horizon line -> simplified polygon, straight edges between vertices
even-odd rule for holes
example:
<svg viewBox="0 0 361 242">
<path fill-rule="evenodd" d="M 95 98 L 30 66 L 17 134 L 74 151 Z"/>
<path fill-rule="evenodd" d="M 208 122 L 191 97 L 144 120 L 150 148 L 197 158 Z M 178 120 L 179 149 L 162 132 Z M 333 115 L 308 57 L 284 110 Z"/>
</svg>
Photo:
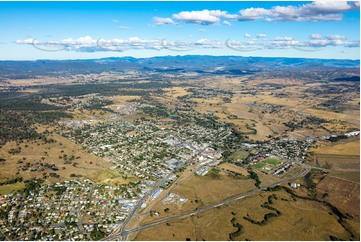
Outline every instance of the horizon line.
<svg viewBox="0 0 361 242">
<path fill-rule="evenodd" d="M 189 54 L 187 55 L 162 55 L 156 56 L 158 55 L 148 57 L 144 57 L 124 56 L 119 57 L 115 56 L 112 56 L 96 58 L 80 58 L 58 59 L 41 58 L 37 59 L 17 59 L 19 60 L 11 59 L 1 59 L 0 62 L 7 61 L 15 61 L 13 62 L 20 61 L 68 61 L 89 60 L 99 60 L 112 58 L 121 59 L 129 58 L 138 59 L 162 58 L 167 57 L 176 57 L 197 56 L 218 57 L 233 57 L 254 58 L 277 58 L 298 59 L 308 59 L 329 60 L 341 60 L 360 61 L 360 57 L 356 59 L 344 58 L 328 58 L 306 57 L 298 57 L 276 56 L 278 57 L 270 56 L 253 56 L 231 55 L 211 55 L 193 54 Z"/>
</svg>

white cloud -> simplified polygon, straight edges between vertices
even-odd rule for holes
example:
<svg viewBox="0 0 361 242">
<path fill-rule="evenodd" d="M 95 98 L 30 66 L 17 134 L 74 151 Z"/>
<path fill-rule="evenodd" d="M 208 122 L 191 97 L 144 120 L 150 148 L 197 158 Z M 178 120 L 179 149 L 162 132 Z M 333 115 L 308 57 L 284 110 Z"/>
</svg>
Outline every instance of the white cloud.
<svg viewBox="0 0 361 242">
<path fill-rule="evenodd" d="M 225 20 L 224 19 L 223 24 L 228 26 L 232 26 L 233 25 L 229 22 Z"/>
<path fill-rule="evenodd" d="M 119 20 L 115 19 L 113 19 L 112 22 L 117 23 L 119 23 Z"/>
<path fill-rule="evenodd" d="M 31 44 L 39 42 L 35 39 L 31 38 L 26 38 L 28 39 L 20 40 L 16 40 L 15 43 L 20 44 Z"/>
<path fill-rule="evenodd" d="M 204 39 L 199 39 L 193 42 L 187 42 L 171 41 L 163 39 L 144 39 L 137 37 L 132 37 L 128 39 L 94 39 L 90 36 L 86 36 L 75 39 L 71 38 L 60 40 L 41 41 L 33 38 L 28 38 L 21 40 L 16 40 L 15 43 L 18 44 L 32 45 L 39 50 L 50 51 L 57 51 L 62 50 L 80 52 L 115 51 L 120 52 L 132 49 L 133 50 L 142 50 L 146 49 L 153 50 L 162 50 L 187 51 L 193 49 L 220 49 L 229 48 L 241 51 L 249 51 L 261 49 L 279 49 L 294 48 L 300 50 L 323 48 L 331 46 L 337 46 L 350 48 L 359 47 L 360 45 L 360 40 L 349 41 L 346 37 L 339 35 L 329 35 L 326 37 L 314 38 L 307 41 L 298 41 L 289 36 L 277 37 L 270 39 L 265 38 L 265 34 L 258 34 L 259 38 L 251 39 L 244 41 L 229 40 L 225 41 Z M 245 38 L 252 37 L 248 34 L 245 34 Z"/>
<path fill-rule="evenodd" d="M 238 14 L 229 14 L 225 11 L 217 10 L 209 10 L 205 9 L 207 10 L 197 11 L 183 11 L 176 14 L 173 14 L 173 18 L 179 21 L 183 21 L 183 22 L 196 24 L 205 25 L 209 25 L 219 23 L 220 19 L 223 18 L 234 19 L 238 18 Z"/>
<path fill-rule="evenodd" d="M 203 48 L 223 48 L 224 46 L 223 42 L 221 42 L 216 40 L 200 39 L 195 42 L 195 46 L 199 47 L 200 45 Z"/>
<path fill-rule="evenodd" d="M 284 37 L 277 37 L 273 40 L 278 41 L 291 41 L 295 39 L 291 37 L 286 36 Z"/>
<path fill-rule="evenodd" d="M 119 29 L 130 29 L 130 27 L 126 26 L 118 26 Z"/>
<path fill-rule="evenodd" d="M 170 18 L 163 18 L 159 17 L 155 17 L 154 16 L 153 21 L 155 24 L 156 25 L 160 26 L 161 25 L 172 25 L 176 23 Z"/>
<path fill-rule="evenodd" d="M 261 34 L 257 34 L 256 37 L 259 38 L 265 38 L 266 36 L 266 34 L 260 33 Z"/>
<path fill-rule="evenodd" d="M 347 38 L 345 36 L 337 35 L 330 35 L 326 37 L 328 40 L 344 40 Z"/>
<path fill-rule="evenodd" d="M 267 10 L 263 8 L 250 8 L 246 9 L 240 10 L 240 15 L 239 20 L 256 20 L 262 18 L 262 16 L 264 16 L 269 14 L 272 12 L 269 10 Z"/>
<path fill-rule="evenodd" d="M 250 34 L 246 33 L 244 35 L 245 38 L 250 38 L 252 36 Z"/>
<path fill-rule="evenodd" d="M 323 38 L 320 34 L 316 33 L 317 34 L 312 34 L 309 36 L 311 40 L 312 39 L 322 39 Z"/>
<path fill-rule="evenodd" d="M 260 38 L 256 38 L 249 41 L 245 41 L 227 40 L 226 46 L 234 50 L 247 52 L 252 51 L 266 49 L 288 49 L 293 48 L 300 51 L 317 51 L 323 48 L 335 46 L 350 48 L 360 47 L 360 40 L 349 41 L 346 37 L 339 35 L 328 35 L 327 37 L 323 37 L 319 34 L 309 35 L 310 39 L 309 41 L 303 41 L 295 40 L 293 37 L 287 36 L 276 37 L 272 39 Z"/>
<path fill-rule="evenodd" d="M 270 9 L 260 8 L 249 8 L 240 10 L 240 15 L 238 19 L 241 21 L 249 21 L 261 19 L 265 21 L 337 21 L 342 20 L 342 13 L 360 8 L 355 2 L 337 1 L 338 2 L 326 1 L 316 1 L 311 3 L 305 4 L 298 6 L 275 6 Z"/>
<path fill-rule="evenodd" d="M 221 22 L 226 25 L 230 25 L 230 22 L 223 19 L 229 19 L 243 21 L 252 21 L 256 20 L 273 21 L 337 21 L 341 21 L 343 16 L 342 14 L 346 12 L 359 9 L 359 2 L 334 1 L 336 2 L 322 0 L 296 6 L 292 5 L 284 6 L 275 6 L 269 9 L 261 8 L 252 8 L 254 7 L 239 10 L 239 14 L 230 14 L 226 11 L 218 10 L 209 10 L 207 9 L 199 11 L 183 11 L 173 14 L 171 18 L 166 18 L 154 17 L 153 20 L 156 25 L 176 24 L 174 20 L 193 24 L 206 25 L 213 25 Z"/>
</svg>

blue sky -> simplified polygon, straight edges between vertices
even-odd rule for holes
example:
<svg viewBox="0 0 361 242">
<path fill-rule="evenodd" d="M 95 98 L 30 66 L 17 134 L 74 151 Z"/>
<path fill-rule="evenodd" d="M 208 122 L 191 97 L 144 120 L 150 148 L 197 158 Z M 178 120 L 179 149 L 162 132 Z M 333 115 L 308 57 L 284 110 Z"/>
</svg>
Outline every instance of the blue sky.
<svg viewBox="0 0 361 242">
<path fill-rule="evenodd" d="M 355 2 L 319 2 L 278 2 L 274 1 L 264 2 L 235 2 L 230 2 L 34 2 L 0 2 L 0 60 L 69 59 L 75 59 L 130 56 L 145 57 L 169 55 L 188 55 L 192 54 L 287 57 L 359 59 L 360 19 L 359 3 Z"/>
</svg>

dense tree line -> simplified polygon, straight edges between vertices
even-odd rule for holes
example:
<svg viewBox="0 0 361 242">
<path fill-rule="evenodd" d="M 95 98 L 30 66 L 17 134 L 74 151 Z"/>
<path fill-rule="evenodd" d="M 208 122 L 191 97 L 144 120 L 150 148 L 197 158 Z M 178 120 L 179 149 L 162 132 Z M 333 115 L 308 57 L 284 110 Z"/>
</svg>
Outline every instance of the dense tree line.
<svg viewBox="0 0 361 242">
<path fill-rule="evenodd" d="M 106 109 L 102 107 L 109 105 L 114 103 L 110 100 L 105 100 L 97 98 L 92 98 L 94 99 L 90 99 L 88 102 L 84 107 L 84 108 L 92 110 L 95 109 Z"/>
<path fill-rule="evenodd" d="M 282 214 L 281 213 L 281 212 L 275 208 L 271 207 L 270 204 L 273 204 L 273 199 L 277 199 L 276 195 L 273 194 L 268 197 L 268 201 L 261 205 L 261 207 L 274 211 L 276 212 L 274 214 L 273 212 L 265 214 L 262 221 L 257 221 L 249 217 L 248 215 L 242 218 L 245 219 L 247 221 L 251 222 L 252 224 L 261 225 L 266 225 L 271 218 L 273 217 L 277 217 Z"/>
<path fill-rule="evenodd" d="M 345 135 L 339 135 L 337 136 L 331 136 L 328 140 L 332 142 L 336 142 L 342 139 L 346 139 L 348 137 Z"/>
<path fill-rule="evenodd" d="M 255 173 L 252 169 L 248 169 L 249 177 L 251 179 L 255 180 L 255 186 L 258 188 L 260 188 L 261 181 L 260 181 L 258 176 L 256 172 Z"/>
<path fill-rule="evenodd" d="M 37 133 L 33 125 L 38 123 L 43 124 L 49 124 L 53 122 L 62 118 L 71 118 L 72 116 L 62 111 L 37 112 L 5 110 L 0 108 L 0 147 L 10 141 L 32 140 L 41 139 L 46 143 L 53 142 L 53 140 L 48 138 L 43 134 Z M 15 149 L 13 153 L 16 153 Z"/>
<path fill-rule="evenodd" d="M 31 140 L 38 139 L 42 138 L 42 135 L 36 132 L 36 130 L 32 127 L 32 123 L 19 113 L 12 111 L 7 111 L 0 109 L 0 127 L 1 125 L 0 134 L 0 147 L 7 143 L 9 141 L 15 141 L 27 139 Z"/>
<path fill-rule="evenodd" d="M 52 105 L 41 103 L 42 96 L 35 94 L 22 94 L 18 92 L 12 92 L 4 93 L 0 92 L 0 109 L 10 110 L 25 111 L 38 111 L 55 110 L 59 110 L 62 108 Z"/>
<path fill-rule="evenodd" d="M 231 222 L 233 226 L 234 227 L 238 229 L 236 231 L 229 234 L 229 240 L 233 241 L 237 237 L 244 231 L 242 231 L 243 227 L 243 226 L 237 222 L 236 223 L 236 218 L 234 218 L 236 217 L 232 218 Z"/>
<path fill-rule="evenodd" d="M 321 118 L 320 118 L 313 116 L 307 116 L 306 118 L 300 121 L 297 121 L 293 120 L 283 123 L 285 126 L 291 129 L 292 132 L 294 129 L 306 127 L 308 125 L 313 125 L 311 124 L 319 125 L 323 123 L 328 123 L 329 121 L 329 120 Z"/>
<path fill-rule="evenodd" d="M 92 239 L 93 240 L 100 240 L 104 238 L 105 237 L 105 233 L 99 229 L 97 224 L 95 224 L 94 229 L 90 234 L 90 236 Z"/>
<path fill-rule="evenodd" d="M 336 207 L 329 202 L 321 200 L 319 200 L 314 197 L 308 197 L 300 196 L 294 193 L 290 188 L 283 186 L 278 186 L 274 187 L 270 187 L 266 190 L 269 191 L 278 191 L 283 190 L 288 193 L 293 197 L 301 199 L 315 201 L 320 203 L 328 207 L 332 212 L 334 214 L 338 217 L 338 223 L 349 233 L 352 240 L 355 239 L 355 234 L 350 230 L 349 226 L 345 223 L 345 219 L 349 218 L 348 217 L 347 215 L 343 213 Z"/>
<path fill-rule="evenodd" d="M 22 182 L 23 180 L 23 178 L 22 177 L 18 177 L 16 178 L 7 180 L 3 182 L 0 182 L 0 185 L 14 184 L 18 182 Z"/>
<path fill-rule="evenodd" d="M 170 83 L 151 81 L 153 82 L 139 83 L 102 83 L 90 83 L 84 84 L 62 85 L 48 85 L 46 90 L 44 90 L 44 96 L 52 96 L 56 94 L 64 96 L 78 96 L 96 93 L 106 96 L 118 95 L 133 96 L 149 96 L 150 92 L 158 94 L 162 94 L 164 92 L 162 88 L 170 87 Z"/>
</svg>

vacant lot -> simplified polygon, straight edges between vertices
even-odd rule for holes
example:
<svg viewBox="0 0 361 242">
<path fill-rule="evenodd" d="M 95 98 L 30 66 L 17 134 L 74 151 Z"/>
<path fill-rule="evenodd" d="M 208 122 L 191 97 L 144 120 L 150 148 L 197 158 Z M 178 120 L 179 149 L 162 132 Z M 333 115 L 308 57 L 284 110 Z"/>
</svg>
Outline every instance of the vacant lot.
<svg viewBox="0 0 361 242">
<path fill-rule="evenodd" d="M 0 186 L 0 195 L 2 195 L 12 193 L 16 191 L 21 190 L 25 188 L 25 186 L 24 182 L 16 182 L 18 183 L 4 185 Z"/>
<path fill-rule="evenodd" d="M 219 178 L 215 178 L 204 176 L 195 176 L 186 182 L 177 187 L 174 191 L 176 193 L 187 198 L 192 201 L 198 200 L 199 203 L 206 205 L 223 199 L 230 196 L 241 193 L 251 190 L 255 188 L 253 180 L 248 179 L 246 180 L 236 179 L 229 176 L 219 175 Z"/>
<path fill-rule="evenodd" d="M 247 170 L 244 168 L 243 168 L 231 163 L 224 163 L 220 165 L 219 166 L 219 167 L 225 169 L 225 170 L 229 170 L 234 172 L 239 173 L 245 176 L 249 175 L 248 174 Z"/>
</svg>

